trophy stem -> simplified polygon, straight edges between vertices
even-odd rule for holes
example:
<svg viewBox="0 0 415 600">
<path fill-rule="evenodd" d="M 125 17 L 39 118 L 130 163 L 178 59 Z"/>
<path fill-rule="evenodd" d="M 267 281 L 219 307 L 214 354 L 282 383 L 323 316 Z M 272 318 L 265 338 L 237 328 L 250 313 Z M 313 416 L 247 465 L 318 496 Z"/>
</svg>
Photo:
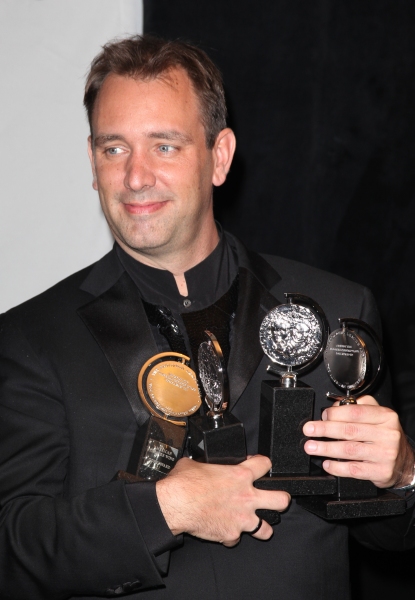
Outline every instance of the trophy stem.
<svg viewBox="0 0 415 600">
<path fill-rule="evenodd" d="M 211 420 L 214 428 L 216 429 L 220 428 L 223 424 L 223 413 L 219 413 L 212 411 L 208 411 L 207 415 Z"/>
<path fill-rule="evenodd" d="M 288 369 L 287 372 L 283 373 L 281 376 L 281 381 L 282 387 L 287 388 L 289 388 L 296 387 L 297 379 L 297 375 L 292 371 L 292 367 L 288 365 Z"/>
<path fill-rule="evenodd" d="M 356 397 L 347 395 L 349 396 L 346 397 L 344 398 L 340 401 L 340 406 L 348 405 L 357 404 L 357 401 Z"/>
</svg>

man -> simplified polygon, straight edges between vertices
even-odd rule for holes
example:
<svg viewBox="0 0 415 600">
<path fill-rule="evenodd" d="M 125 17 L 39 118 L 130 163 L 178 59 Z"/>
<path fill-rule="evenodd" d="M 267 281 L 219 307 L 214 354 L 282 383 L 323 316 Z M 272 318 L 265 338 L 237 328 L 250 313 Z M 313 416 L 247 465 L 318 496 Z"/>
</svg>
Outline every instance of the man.
<svg viewBox="0 0 415 600">
<path fill-rule="evenodd" d="M 347 526 L 341 523 L 329 523 L 301 509 L 285 492 L 257 490 L 252 483 L 270 469 L 270 459 L 257 455 L 260 381 L 266 376 L 266 361 L 259 345 L 258 328 L 267 311 L 281 302 L 285 291 L 297 291 L 311 296 L 323 306 L 333 327 L 341 315 L 360 317 L 378 328 L 376 309 L 366 289 L 331 275 L 282 259 L 257 256 L 218 228 L 213 218 L 212 188 L 225 182 L 236 146 L 233 132 L 226 127 L 223 92 L 218 71 L 202 51 L 183 43 L 136 37 L 107 45 L 93 63 L 86 85 L 85 102 L 91 127 L 89 150 L 94 184 L 116 243 L 113 251 L 96 264 L 75 275 L 1 317 L 0 461 L 1 527 L 0 545 L 2 598 L 24 599 L 109 597 L 125 593 L 138 598 L 267 598 L 348 599 Z M 146 360 L 173 344 L 150 315 L 161 305 L 173 324 L 175 333 L 191 354 L 197 336 L 190 325 L 192 317 L 216 319 L 224 345 L 229 344 L 230 409 L 245 425 L 249 458 L 238 466 L 202 465 L 183 457 L 168 477 L 155 483 L 111 481 L 115 472 L 126 467 L 136 429 L 149 418 L 137 394 L 137 374 Z M 327 473 L 370 480 L 382 488 L 405 486 L 413 481 L 414 455 L 389 404 L 388 383 L 383 383 L 376 398 L 362 397 L 358 406 L 331 407 L 325 400 L 329 380 L 321 365 L 304 379 L 316 390 L 316 417 L 325 406 L 323 417 L 304 425 L 307 453 L 327 457 L 323 464 Z M 351 529 L 362 542 L 378 547 L 402 548 L 414 542 L 411 508 L 402 517 L 354 524 Z M 285 511 L 278 526 L 259 521 L 255 511 L 261 508 Z"/>
</svg>

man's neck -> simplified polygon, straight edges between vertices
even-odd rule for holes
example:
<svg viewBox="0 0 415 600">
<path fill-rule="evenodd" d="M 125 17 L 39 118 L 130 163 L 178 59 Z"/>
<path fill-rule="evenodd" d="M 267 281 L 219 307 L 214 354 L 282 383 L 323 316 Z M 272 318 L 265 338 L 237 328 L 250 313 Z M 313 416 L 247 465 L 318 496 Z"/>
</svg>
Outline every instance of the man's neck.
<svg viewBox="0 0 415 600">
<path fill-rule="evenodd" d="M 168 271 L 172 273 L 175 279 L 180 294 L 186 297 L 188 294 L 185 272 L 189 270 L 204 260 L 216 247 L 219 241 L 219 236 L 215 223 L 209 235 L 203 236 L 203 239 L 197 238 L 196 243 L 184 251 L 182 250 L 177 253 L 154 255 L 134 250 L 124 244 L 121 240 L 117 240 L 122 249 L 136 260 L 148 266 L 159 269 Z"/>
</svg>

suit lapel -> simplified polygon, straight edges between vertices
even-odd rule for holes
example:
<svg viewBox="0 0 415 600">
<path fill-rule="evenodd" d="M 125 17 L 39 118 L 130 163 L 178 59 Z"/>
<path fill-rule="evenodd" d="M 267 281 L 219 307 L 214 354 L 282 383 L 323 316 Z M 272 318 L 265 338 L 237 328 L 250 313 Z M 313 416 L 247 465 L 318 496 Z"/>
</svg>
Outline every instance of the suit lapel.
<svg viewBox="0 0 415 600">
<path fill-rule="evenodd" d="M 136 286 L 120 264 L 113 251 L 98 263 L 83 284 L 81 288 L 97 296 L 93 301 L 78 309 L 78 313 L 103 351 L 122 388 L 126 395 L 139 426 L 149 417 L 142 405 L 137 388 L 137 379 L 140 368 L 150 357 L 158 353 L 156 345 Z M 249 251 L 233 236 L 227 235 L 229 243 L 238 256 L 239 272 L 239 288 L 237 312 L 233 326 L 231 350 L 228 367 L 230 390 L 230 408 L 234 406 L 241 396 L 264 355 L 259 342 L 259 328 L 266 313 L 281 302 L 269 290 L 282 279 L 264 258 L 257 254 Z"/>
<path fill-rule="evenodd" d="M 281 303 L 278 299 L 271 294 L 269 290 L 281 279 L 278 273 L 258 254 L 247 251 L 243 245 L 235 239 L 231 237 L 230 242 L 237 251 L 239 264 L 239 283 L 238 306 L 232 333 L 232 341 L 228 369 L 230 388 L 230 408 L 234 406 L 241 396 L 264 356 L 259 340 L 259 329 L 263 319 L 268 311 Z"/>
<path fill-rule="evenodd" d="M 142 304 L 137 288 L 127 273 L 123 272 L 112 286 L 86 305 L 78 309 L 78 313 L 103 351 L 123 390 L 128 399 L 137 422 L 140 426 L 149 417 L 143 406 L 138 393 L 137 384 L 137 379 L 140 368 L 150 357 L 158 353 Z M 90 281 L 87 287 L 91 287 Z"/>
</svg>

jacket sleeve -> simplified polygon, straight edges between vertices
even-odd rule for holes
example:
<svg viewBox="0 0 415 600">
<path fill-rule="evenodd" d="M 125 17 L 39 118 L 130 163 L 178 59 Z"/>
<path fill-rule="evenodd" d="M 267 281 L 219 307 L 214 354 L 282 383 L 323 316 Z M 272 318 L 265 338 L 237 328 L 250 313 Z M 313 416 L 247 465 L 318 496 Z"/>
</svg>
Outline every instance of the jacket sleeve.
<svg viewBox="0 0 415 600">
<path fill-rule="evenodd" d="M 77 596 L 111 596 L 164 585 L 153 554 L 149 550 L 141 531 L 123 482 L 112 482 L 71 497 L 65 492 L 65 480 L 68 476 L 68 456 L 77 449 L 72 447 L 58 376 L 47 368 L 47 362 L 37 355 L 22 333 L 6 315 L 0 318 L 0 595 L 2 599 L 24 600 L 62 599 Z M 133 494 L 139 498 L 139 490 Z"/>
<path fill-rule="evenodd" d="M 386 517 L 375 519 L 359 519 L 349 524 L 350 534 L 363 545 L 375 550 L 404 550 L 415 547 L 415 493 L 408 499 L 406 513 L 400 516 Z M 381 324 L 375 301 L 370 291 L 365 289 L 362 311 L 360 318 L 371 325 L 381 337 Z M 389 375 L 387 372 L 374 395 L 380 404 L 393 407 L 393 391 Z"/>
</svg>

